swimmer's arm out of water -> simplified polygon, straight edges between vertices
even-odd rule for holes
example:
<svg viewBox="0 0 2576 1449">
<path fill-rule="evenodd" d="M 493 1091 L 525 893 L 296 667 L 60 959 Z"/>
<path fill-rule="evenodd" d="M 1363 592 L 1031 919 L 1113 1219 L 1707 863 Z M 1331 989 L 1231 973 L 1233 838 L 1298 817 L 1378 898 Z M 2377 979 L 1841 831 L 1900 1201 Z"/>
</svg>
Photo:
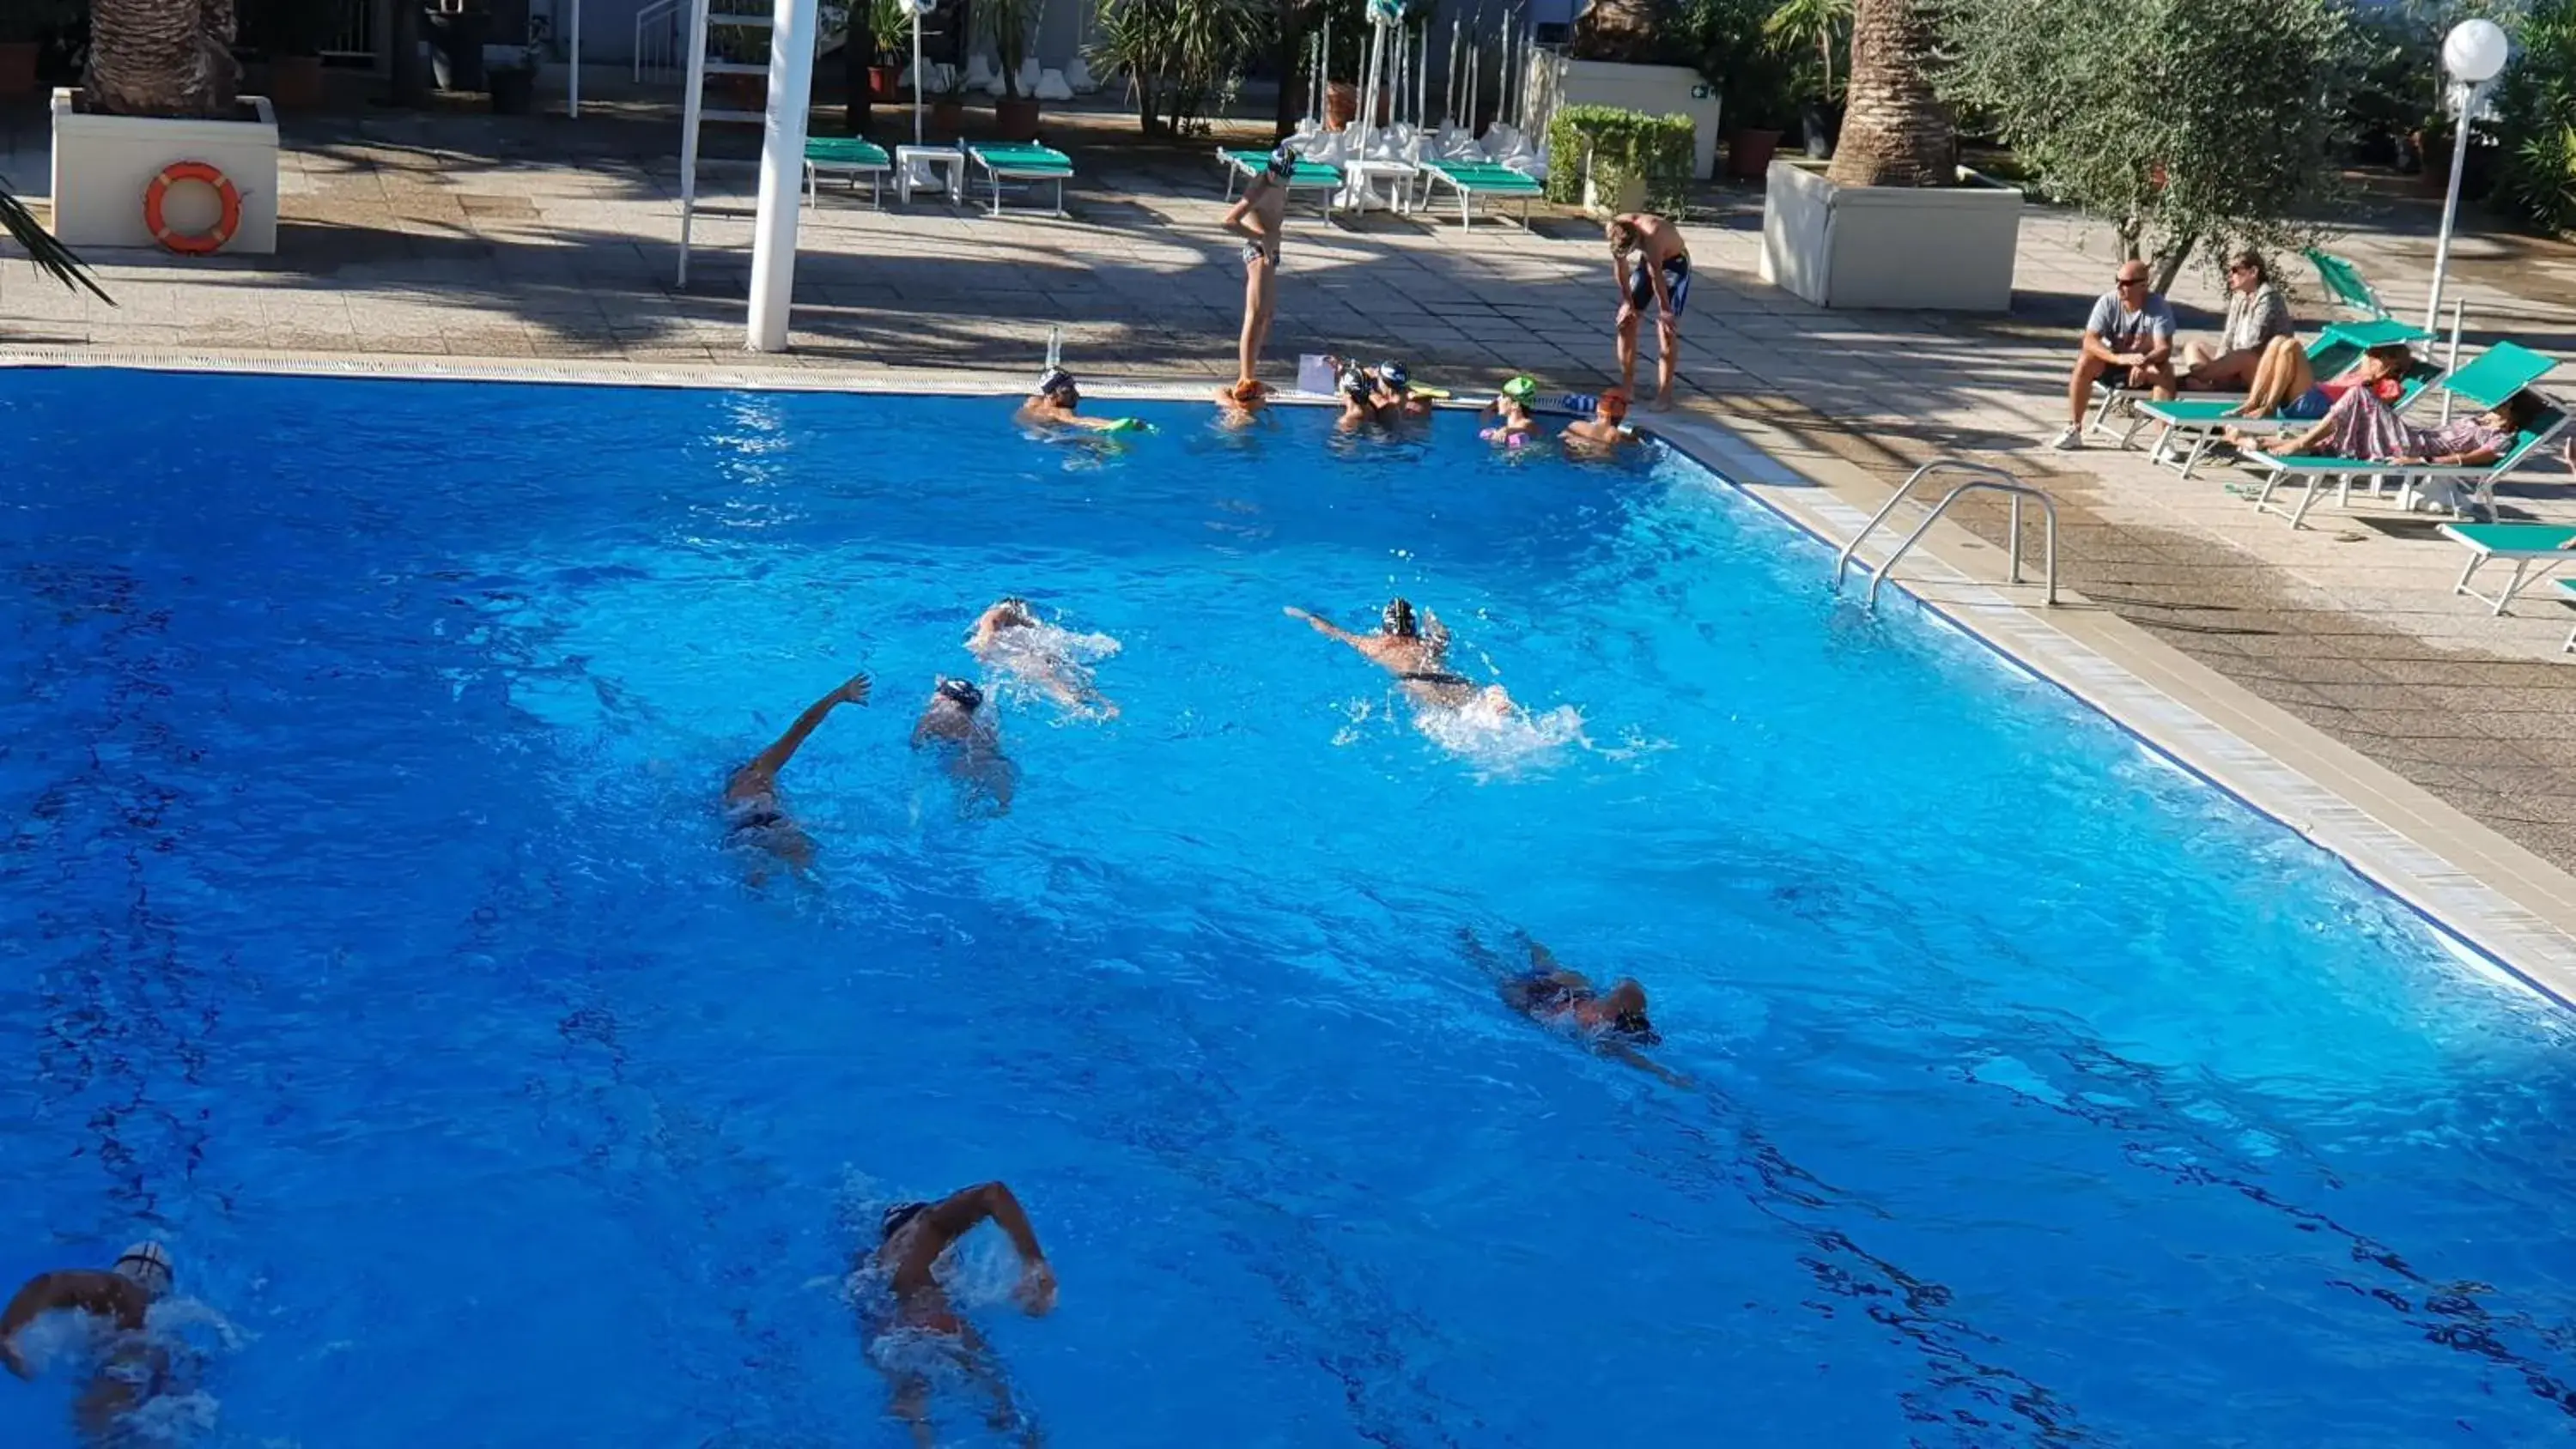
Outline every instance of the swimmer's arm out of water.
<svg viewBox="0 0 2576 1449">
<path fill-rule="evenodd" d="M 1007 1235 L 1024 1268 L 1021 1297 L 1031 1313 L 1042 1313 L 1052 1306 L 1054 1287 L 1050 1268 L 1022 1206 L 1004 1183 L 992 1181 L 962 1190 L 928 1208 L 912 1232 L 903 1255 L 892 1271 L 892 1287 L 900 1293 L 932 1284 L 932 1266 L 948 1248 L 989 1219 Z"/>
<path fill-rule="evenodd" d="M 1301 620 L 1317 632 L 1337 641 L 1356 648 L 1364 647 L 1367 641 L 1360 636 L 1333 624 L 1304 609 L 1289 605 L 1282 611 L 1289 617 Z"/>
<path fill-rule="evenodd" d="M 23 1286 L 0 1314 L 0 1357 L 11 1373 L 23 1379 L 30 1376 L 16 1349 L 16 1335 L 34 1320 L 58 1310 L 75 1310 L 111 1320 L 122 1330 L 142 1329 L 150 1301 L 147 1291 L 131 1279 L 112 1272 L 93 1270 L 63 1270 L 40 1275 Z"/>
</svg>

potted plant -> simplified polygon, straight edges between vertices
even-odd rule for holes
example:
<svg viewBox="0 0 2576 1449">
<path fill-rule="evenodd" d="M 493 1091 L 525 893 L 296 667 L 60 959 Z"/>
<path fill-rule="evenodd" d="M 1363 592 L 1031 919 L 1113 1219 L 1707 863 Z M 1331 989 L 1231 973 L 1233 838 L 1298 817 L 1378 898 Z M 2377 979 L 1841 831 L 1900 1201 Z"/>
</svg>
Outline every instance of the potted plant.
<svg viewBox="0 0 2576 1449">
<path fill-rule="evenodd" d="M 874 0 L 867 13 L 874 62 L 868 72 L 869 90 L 874 101 L 891 104 L 902 100 L 901 74 L 907 58 L 913 29 L 913 17 L 901 0 Z"/>
<path fill-rule="evenodd" d="M 535 82 L 549 48 L 551 20 L 547 17 L 531 15 L 526 22 L 526 40 L 512 51 L 510 63 L 490 65 L 488 72 L 492 113 L 498 115 L 529 115 L 535 112 Z"/>
<path fill-rule="evenodd" d="M 57 27 L 68 23 L 78 15 L 78 0 L 0 0 L 0 100 L 33 95 L 37 89 L 37 62 L 47 36 Z"/>
<path fill-rule="evenodd" d="M 710 28 L 709 43 L 715 58 L 730 64 L 763 67 L 759 72 L 718 72 L 712 77 L 717 91 L 725 100 L 727 109 L 757 113 L 766 110 L 766 67 L 770 59 L 769 31 L 742 26 L 719 25 Z"/>
<path fill-rule="evenodd" d="M 1039 0 L 979 0 L 979 9 L 993 33 L 997 64 L 1005 92 L 995 105 L 996 128 L 1002 140 L 1032 141 L 1038 136 L 1039 104 L 1035 97 L 1020 95 L 1018 74 L 1027 56 L 1030 34 L 1039 12 Z"/>
<path fill-rule="evenodd" d="M 1799 119 L 1806 154 L 1813 159 L 1830 159 L 1841 112 L 1843 79 L 1836 74 L 1835 56 L 1847 48 L 1851 0 L 1785 0 L 1764 22 L 1763 34 L 1768 50 L 1788 63 L 1787 96 Z M 1743 179 L 1757 179 L 1767 173 L 1768 155 L 1760 157 L 1761 168 L 1750 173 L 1738 169 L 1734 174 Z"/>
<path fill-rule="evenodd" d="M 308 110 L 320 108 L 324 101 L 322 49 L 330 41 L 340 13 L 332 0 L 273 0 L 265 13 L 268 21 L 262 40 L 269 57 L 269 95 L 279 110 Z"/>
</svg>

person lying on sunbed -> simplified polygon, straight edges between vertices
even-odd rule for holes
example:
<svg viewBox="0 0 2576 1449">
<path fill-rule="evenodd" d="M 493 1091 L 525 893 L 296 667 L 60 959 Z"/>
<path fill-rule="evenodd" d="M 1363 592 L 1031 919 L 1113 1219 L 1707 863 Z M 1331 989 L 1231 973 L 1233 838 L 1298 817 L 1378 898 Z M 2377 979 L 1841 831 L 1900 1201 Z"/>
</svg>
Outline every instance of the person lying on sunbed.
<svg viewBox="0 0 2576 1449">
<path fill-rule="evenodd" d="M 2270 342 L 2256 368 L 2245 402 L 2231 415 L 2250 418 L 2281 417 L 2302 420 L 2321 419 L 2344 393 L 2356 387 L 2366 388 L 2385 404 L 2394 405 L 2405 397 L 2405 376 L 2414 363 L 2410 349 L 2403 344 L 2384 344 L 2368 348 L 2353 365 L 2326 382 L 2316 382 L 2308 352 L 2293 338 L 2277 338 Z"/>
<path fill-rule="evenodd" d="M 2517 392 L 2488 413 L 2459 419 L 2438 428 L 2422 428 L 2407 423 L 2369 390 L 2355 387 L 2335 402 L 2325 418 L 2294 438 L 2271 440 L 2271 457 L 2327 456 L 2408 467 L 2478 467 L 2495 462 L 2515 446 L 2519 435 L 2541 411 L 2541 401 L 2529 391 Z M 2418 489 L 2431 504 L 2457 509 L 2462 498 L 2458 485 L 2448 480 L 2430 480 Z"/>
</svg>

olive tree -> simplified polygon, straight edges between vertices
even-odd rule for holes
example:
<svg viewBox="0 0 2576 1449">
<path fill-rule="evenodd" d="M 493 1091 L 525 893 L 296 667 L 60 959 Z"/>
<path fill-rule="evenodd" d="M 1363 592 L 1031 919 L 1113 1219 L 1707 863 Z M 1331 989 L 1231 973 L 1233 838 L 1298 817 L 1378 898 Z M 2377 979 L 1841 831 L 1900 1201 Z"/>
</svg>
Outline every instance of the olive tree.
<svg viewBox="0 0 2576 1449">
<path fill-rule="evenodd" d="M 2106 10 L 2070 12 L 2060 0 L 1952 0 L 1942 31 L 1947 59 L 1939 81 L 1948 98 L 1987 120 L 2047 197 L 2112 223 L 2126 256 L 2152 262 L 2154 288 L 2166 290 L 2194 249 L 2244 245 L 2285 250 L 2313 244 L 2324 229 L 2318 219 L 2342 194 L 2336 154 L 2357 57 L 2350 20 L 2337 0 L 2132 0 Z"/>
</svg>

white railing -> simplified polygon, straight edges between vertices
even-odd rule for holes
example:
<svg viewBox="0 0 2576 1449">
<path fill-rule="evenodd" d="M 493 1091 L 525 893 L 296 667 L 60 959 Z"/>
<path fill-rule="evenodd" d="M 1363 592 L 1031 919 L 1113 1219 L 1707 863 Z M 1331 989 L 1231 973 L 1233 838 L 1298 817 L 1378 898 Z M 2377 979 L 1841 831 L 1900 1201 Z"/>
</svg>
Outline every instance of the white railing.
<svg viewBox="0 0 2576 1449">
<path fill-rule="evenodd" d="M 681 78 L 681 6 L 678 0 L 652 0 L 637 12 L 634 23 L 633 80 L 639 84 L 648 81 L 673 81 Z"/>
</svg>

